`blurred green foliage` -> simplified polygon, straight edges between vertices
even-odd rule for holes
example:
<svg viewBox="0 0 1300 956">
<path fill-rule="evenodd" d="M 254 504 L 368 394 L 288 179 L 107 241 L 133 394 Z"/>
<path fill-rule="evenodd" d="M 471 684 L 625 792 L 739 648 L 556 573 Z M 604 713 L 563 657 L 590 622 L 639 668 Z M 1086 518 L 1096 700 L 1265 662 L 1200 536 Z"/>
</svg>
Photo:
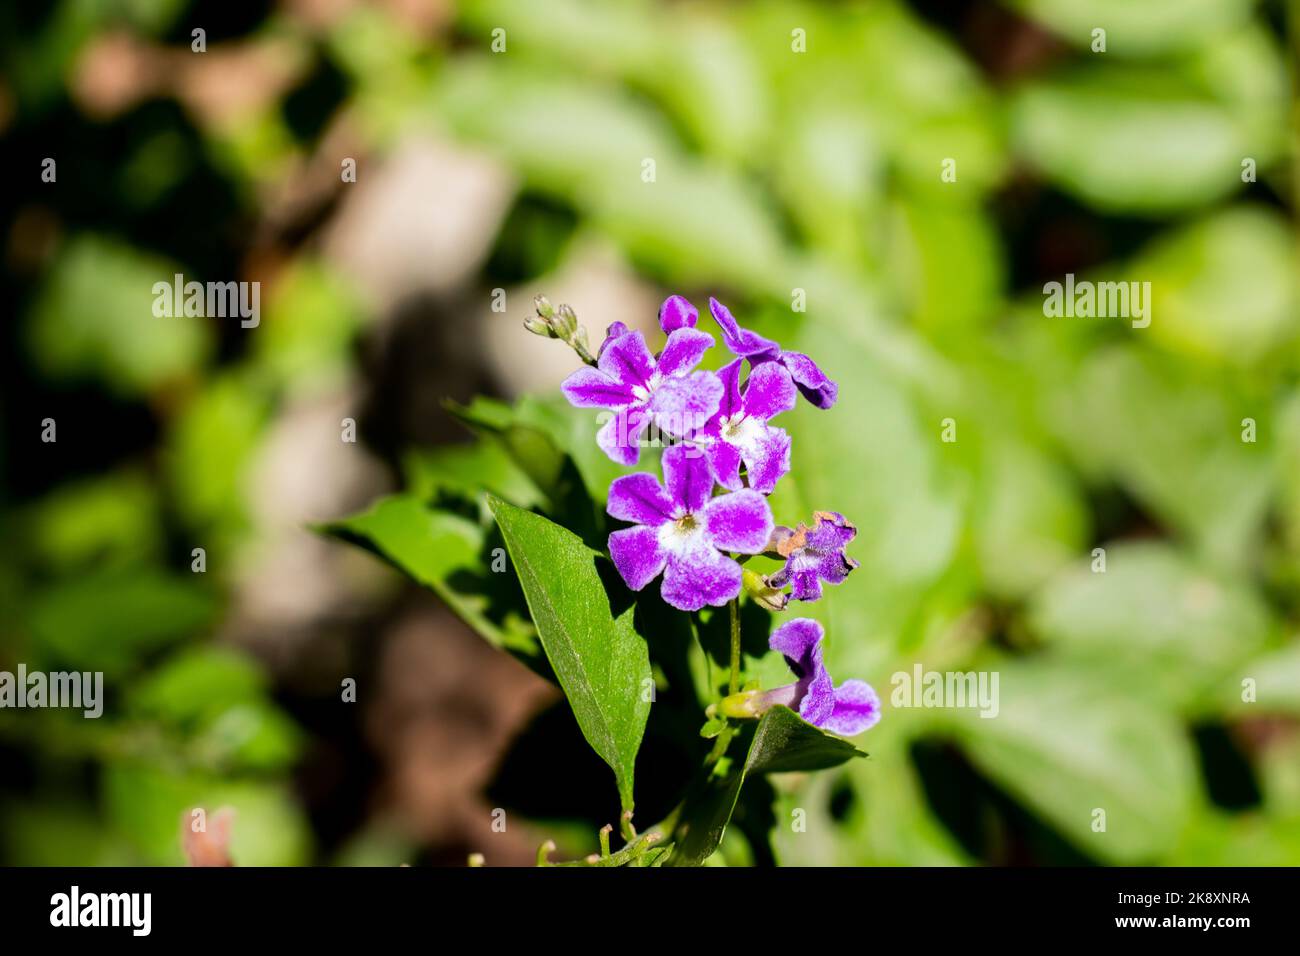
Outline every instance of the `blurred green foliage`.
<svg viewBox="0 0 1300 956">
<path fill-rule="evenodd" d="M 61 1 L 2 14 L 8 149 L 31 164 L 57 152 L 60 186 L 21 185 L 4 198 L 13 310 L 4 356 L 0 665 L 105 670 L 110 705 L 101 721 L 0 710 L 0 843 L 5 863 L 179 863 L 180 814 L 193 805 L 237 807 L 234 855 L 242 863 L 295 864 L 329 858 L 292 775 L 312 741 L 263 662 L 213 642 L 257 533 L 247 481 L 280 409 L 355 380 L 370 306 L 310 243 L 291 244 L 258 328 L 243 338 L 214 323 L 154 320 L 148 289 L 178 270 L 203 280 L 239 276 L 267 192 L 320 137 L 296 128 L 278 99 L 229 124 L 202 123 L 160 94 L 113 121 L 83 116 L 68 89 L 81 54 L 110 29 L 186 49 L 191 22 L 213 24 L 211 42 L 285 38 L 308 69 L 342 77 L 319 111 L 347 117 L 367 155 L 431 129 L 500 158 L 521 182 L 515 213 L 536 202 L 565 211 L 551 220 L 507 219 L 521 284 L 554 281 L 580 236 L 601 236 L 661 288 L 724 298 L 745 322 L 822 361 L 842 390 L 831 420 L 804 406 L 789 415 L 795 468 L 771 503 L 785 524 L 830 507 L 857 522 L 859 572 L 808 612 L 827 623 L 831 670 L 868 678 L 887 700 L 894 671 L 983 669 L 1001 673 L 1000 717 L 889 707 L 867 743 L 872 756 L 826 774 L 772 778 L 773 825 L 739 822 L 720 857 L 800 864 L 1135 863 L 1300 864 L 1300 389 L 1294 73 L 1300 26 L 1294 4 L 1237 0 L 931 2 L 667 4 L 641 0 L 466 0 L 425 40 L 382 5 L 350 5 L 334 23 L 309 27 L 273 3 L 222 13 L 218 4 Z M 482 493 L 557 515 L 588 505 L 574 530 L 597 542 L 611 466 L 593 447 L 589 420 L 544 397 L 514 405 L 484 399 L 455 413 L 477 436 L 474 444 L 400 448 L 391 458 L 407 489 L 344 528 L 436 592 L 488 640 L 545 672 L 520 594 L 482 573 L 497 538 Z M 1153 323 L 1044 317 L 1041 286 L 1070 270 L 1083 280 L 1151 282 Z M 392 859 L 383 836 L 362 836 L 340 860 Z M 36 268 L 30 231 L 34 209 L 57 227 Z M 191 541 L 229 558 L 190 574 Z M 46 413 L 60 422 L 57 447 L 33 439 Z M 806 833 L 789 832 L 793 807 L 808 812 Z M 1108 832 L 1092 831 L 1093 808 L 1107 810 Z M 1092 573 L 1094 547 L 1106 549 L 1106 574 Z M 506 28 L 507 52 L 490 52 L 496 28 Z M 1256 681 L 1257 701 L 1242 703 L 1242 679 Z M 790 311 L 793 290 L 806 293 L 807 314 Z M 655 159 L 655 183 L 640 181 L 643 159 Z M 938 440 L 949 417 L 959 440 Z"/>
</svg>

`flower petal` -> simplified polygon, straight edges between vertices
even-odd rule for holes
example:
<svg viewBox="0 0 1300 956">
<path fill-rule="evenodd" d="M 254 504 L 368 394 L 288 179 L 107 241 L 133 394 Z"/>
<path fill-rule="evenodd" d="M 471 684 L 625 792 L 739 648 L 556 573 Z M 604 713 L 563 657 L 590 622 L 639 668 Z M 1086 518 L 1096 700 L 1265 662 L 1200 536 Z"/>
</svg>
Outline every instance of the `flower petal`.
<svg viewBox="0 0 1300 956">
<path fill-rule="evenodd" d="M 649 424 L 644 405 L 630 408 L 624 408 L 613 415 L 598 432 L 596 438 L 598 446 L 614 461 L 625 466 L 635 465 L 639 459 L 640 447 L 639 443 L 641 434 Z"/>
<path fill-rule="evenodd" d="M 652 527 L 656 527 L 672 519 L 675 505 L 654 475 L 642 472 L 616 478 L 610 485 L 606 511 L 614 518 Z"/>
<path fill-rule="evenodd" d="M 583 366 L 572 373 L 561 385 L 561 390 L 572 405 L 582 408 L 596 407 L 619 408 L 627 406 L 634 400 L 630 387 L 617 381 L 604 372 L 589 366 Z"/>
<path fill-rule="evenodd" d="M 822 589 L 819 577 L 815 570 L 809 569 L 794 570 L 789 576 L 792 585 L 791 598 L 795 600 L 810 602 L 819 600 L 822 596 Z"/>
<path fill-rule="evenodd" d="M 691 445 L 674 445 L 664 451 L 662 458 L 665 490 L 674 503 L 690 514 L 700 511 L 709 499 L 713 488 L 712 476 L 703 450 Z"/>
<path fill-rule="evenodd" d="M 738 358 L 719 369 L 716 374 L 724 387 L 723 397 L 720 401 L 718 412 L 715 417 L 719 422 L 723 419 L 729 419 L 743 410 L 743 402 L 740 381 L 741 372 L 744 364 L 744 359 Z"/>
<path fill-rule="evenodd" d="M 664 349 L 659 358 L 657 368 L 662 378 L 682 374 L 692 369 L 700 362 L 706 351 L 714 345 L 714 338 L 707 333 L 693 328 L 681 328 L 669 333 Z"/>
<path fill-rule="evenodd" d="M 744 486 L 738 473 L 741 462 L 740 451 L 734 445 L 721 441 L 713 441 L 707 448 L 706 453 L 713 476 L 717 483 L 732 491 L 738 491 Z"/>
<path fill-rule="evenodd" d="M 819 511 L 814 513 L 815 525 L 806 531 L 806 546 L 821 551 L 842 551 L 856 536 L 857 528 L 838 512 Z"/>
<path fill-rule="evenodd" d="M 664 301 L 659 311 L 659 319 L 661 327 L 666 334 L 682 328 L 695 328 L 698 318 L 698 310 L 686 299 L 680 295 L 673 295 Z"/>
<path fill-rule="evenodd" d="M 818 670 L 812 680 L 807 682 L 807 688 L 800 703 L 799 714 L 807 722 L 824 728 L 826 721 L 832 718 L 835 704 L 833 686 L 830 676 L 821 666 L 820 651 L 816 651 Z"/>
<path fill-rule="evenodd" d="M 798 394 L 789 371 L 778 362 L 763 362 L 753 368 L 746 384 L 742 406 L 748 416 L 766 422 L 779 413 L 793 409 L 797 402 Z"/>
<path fill-rule="evenodd" d="M 649 397 L 649 411 L 660 430 L 673 437 L 688 438 L 700 434 L 717 411 L 723 392 L 723 385 L 715 374 L 704 370 L 663 380 Z"/>
<path fill-rule="evenodd" d="M 815 567 L 810 573 L 814 573 L 828 584 L 841 584 L 846 580 L 849 573 L 859 566 L 859 562 L 846 556 L 840 551 L 822 555 L 816 562 Z"/>
<path fill-rule="evenodd" d="M 832 713 L 817 725 L 840 736 L 853 736 L 863 732 L 879 722 L 881 714 L 881 704 L 878 696 L 871 686 L 860 680 L 849 680 L 833 691 L 833 704 Z"/>
<path fill-rule="evenodd" d="M 824 635 L 824 629 L 818 621 L 797 617 L 777 628 L 769 638 L 769 647 L 783 654 L 789 667 L 798 680 L 798 685 L 803 692 L 799 707 L 799 715 L 808 722 L 818 726 L 833 713 L 833 683 L 823 664 L 820 643 Z"/>
<path fill-rule="evenodd" d="M 668 559 L 661 591 L 664 601 L 681 610 L 695 611 L 706 605 L 723 606 L 739 594 L 742 583 L 742 570 L 738 564 L 711 547 L 703 545 L 681 555 L 671 554 Z"/>
<path fill-rule="evenodd" d="M 646 386 L 655 369 L 655 362 L 640 331 L 636 330 L 621 335 L 607 342 L 598 360 L 598 369 L 623 386 Z"/>
<path fill-rule="evenodd" d="M 747 489 L 711 498 L 701 512 L 708 535 L 715 547 L 722 550 L 751 554 L 760 553 L 765 547 L 774 527 L 773 519 L 767 500 L 757 491 Z"/>
<path fill-rule="evenodd" d="M 743 440 L 739 446 L 742 457 L 746 464 L 749 484 L 753 489 L 764 494 L 773 493 L 780 478 L 791 470 L 791 439 L 783 429 L 764 425 Z"/>
<path fill-rule="evenodd" d="M 801 353 L 793 352 L 783 352 L 779 360 L 789 371 L 800 392 L 815 406 L 822 409 L 827 409 L 833 406 L 837 398 L 838 390 L 837 384 L 826 376 L 811 358 Z"/>
<path fill-rule="evenodd" d="M 710 300 L 710 310 L 723 331 L 725 344 L 733 354 L 744 357 L 767 355 L 774 358 L 781 352 L 778 344 L 740 327 L 728 309 L 711 296 Z"/>
<path fill-rule="evenodd" d="M 635 591 L 641 590 L 664 570 L 668 554 L 661 545 L 655 527 L 638 526 L 613 532 L 609 537 L 608 544 L 612 561 L 629 588 Z"/>
<path fill-rule="evenodd" d="M 606 335 L 599 348 L 597 354 L 598 359 L 602 355 L 609 344 L 614 340 L 623 335 L 628 333 L 629 329 L 622 321 L 616 321 L 607 327 Z"/>
<path fill-rule="evenodd" d="M 769 647 L 783 654 L 798 678 L 815 678 L 819 672 L 824 673 L 819 646 L 824 634 L 824 628 L 817 620 L 806 618 L 795 618 L 781 625 L 769 637 Z"/>
</svg>

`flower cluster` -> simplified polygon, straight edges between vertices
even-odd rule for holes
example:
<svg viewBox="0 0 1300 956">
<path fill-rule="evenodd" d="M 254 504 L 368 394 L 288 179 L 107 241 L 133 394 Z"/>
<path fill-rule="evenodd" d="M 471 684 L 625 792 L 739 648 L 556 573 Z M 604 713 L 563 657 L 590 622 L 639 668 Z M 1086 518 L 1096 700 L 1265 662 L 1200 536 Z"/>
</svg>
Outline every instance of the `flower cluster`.
<svg viewBox="0 0 1300 956">
<path fill-rule="evenodd" d="M 596 435 L 598 446 L 619 465 L 636 465 L 645 432 L 652 426 L 676 441 L 662 453 L 662 479 L 645 471 L 620 477 L 610 485 L 607 514 L 630 525 L 609 534 L 610 558 L 627 585 L 638 592 L 661 577 L 660 594 L 673 607 L 690 612 L 735 601 L 745 589 L 764 607 L 781 611 L 790 600 L 815 601 L 822 597 L 822 583 L 840 584 L 858 564 L 844 553 L 857 530 L 838 512 L 816 511 L 813 526 L 776 527 L 767 498 L 791 469 L 792 437 L 771 420 L 795 408 L 800 396 L 820 410 L 834 406 L 839 388 L 812 359 L 740 326 L 727 307 L 710 298 L 710 312 L 733 359 L 715 372 L 697 368 L 716 340 L 698 327 L 699 313 L 686 298 L 675 295 L 665 300 L 658 315 L 666 344 L 655 355 L 640 332 L 614 322 L 593 358 L 564 308 L 558 313 L 541 300 L 530 330 L 566 340 L 586 363 L 562 383 L 563 394 L 577 407 L 604 409 L 607 417 Z M 775 630 L 770 645 L 785 655 L 797 682 L 765 694 L 746 692 L 731 714 L 751 716 L 779 703 L 796 708 L 806 721 L 847 736 L 869 728 L 879 718 L 879 702 L 868 684 L 851 680 L 835 689 L 821 662 L 821 625 L 799 618 Z M 765 578 L 742 569 L 740 560 L 763 552 L 784 560 L 784 567 Z"/>
</svg>

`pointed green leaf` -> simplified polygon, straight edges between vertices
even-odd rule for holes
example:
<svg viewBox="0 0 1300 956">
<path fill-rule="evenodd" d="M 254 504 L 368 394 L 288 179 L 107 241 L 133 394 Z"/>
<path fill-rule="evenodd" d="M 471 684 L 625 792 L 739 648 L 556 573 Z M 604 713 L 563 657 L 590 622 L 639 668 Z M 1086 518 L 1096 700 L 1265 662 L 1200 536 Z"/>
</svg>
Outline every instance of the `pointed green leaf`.
<svg viewBox="0 0 1300 956">
<path fill-rule="evenodd" d="M 744 766 L 729 776 L 710 778 L 689 798 L 673 836 L 675 850 L 668 863 L 673 866 L 698 866 L 711 856 L 721 842 L 732 816 L 743 785 L 749 774 L 757 774 L 828 769 L 865 754 L 846 740 L 827 734 L 805 721 L 788 708 L 779 705 L 767 711 L 759 721 L 749 744 Z"/>
<path fill-rule="evenodd" d="M 633 807 L 633 771 L 651 705 L 645 683 L 652 679 L 647 645 L 633 627 L 634 604 L 617 590 L 612 597 L 601 578 L 600 566 L 604 559 L 572 533 L 549 520 L 490 496 L 488 501 L 500 527 L 546 653 L 587 741 L 615 773 L 623 808 Z"/>
<path fill-rule="evenodd" d="M 786 706 L 776 706 L 765 713 L 759 723 L 746 760 L 745 772 L 764 773 L 823 770 L 836 766 L 856 757 L 867 756 L 847 740 L 827 734 L 802 719 Z"/>
<path fill-rule="evenodd" d="M 469 625 L 494 646 L 511 651 L 531 666 L 541 661 L 536 639 L 523 615 L 512 613 L 518 597 L 505 576 L 491 573 L 486 552 L 487 537 L 483 528 L 460 515 L 426 506 L 419 498 L 408 494 L 398 494 L 380 500 L 365 512 L 325 525 L 322 531 L 371 550 L 438 595 Z"/>
</svg>

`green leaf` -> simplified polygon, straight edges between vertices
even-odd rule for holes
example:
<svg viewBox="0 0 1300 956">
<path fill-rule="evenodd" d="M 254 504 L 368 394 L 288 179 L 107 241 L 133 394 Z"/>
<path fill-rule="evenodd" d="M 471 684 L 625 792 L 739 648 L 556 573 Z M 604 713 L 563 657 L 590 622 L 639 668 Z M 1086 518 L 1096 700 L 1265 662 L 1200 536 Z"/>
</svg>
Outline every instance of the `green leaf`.
<svg viewBox="0 0 1300 956">
<path fill-rule="evenodd" d="M 1173 706 L 1194 706 L 1211 701 L 1224 681 L 1235 684 L 1245 660 L 1265 650 L 1274 628 L 1266 605 L 1247 585 L 1209 572 L 1170 547 L 1155 542 L 1108 546 L 1105 573 L 1093 573 L 1091 562 L 1075 566 L 1054 579 L 1033 601 L 1028 618 L 1033 630 L 1072 662 L 1095 662 L 1101 669 L 1098 679 L 1113 686 L 1134 681 L 1144 698 L 1157 698 Z"/>
<path fill-rule="evenodd" d="M 565 468 L 565 455 L 546 432 L 535 423 L 523 420 L 513 407 L 490 399 L 476 398 L 467 407 L 449 403 L 448 408 L 456 417 L 476 431 L 497 440 L 510 457 L 539 489 L 546 493 L 553 501 Z"/>
<path fill-rule="evenodd" d="M 157 491 L 144 474 L 131 470 L 71 482 L 51 492 L 33 506 L 24 536 L 33 552 L 48 566 L 64 573 L 87 567 L 125 566 L 159 556 L 163 538 Z"/>
<path fill-rule="evenodd" d="M 410 450 L 403 455 L 402 468 L 407 491 L 421 501 L 432 502 L 439 494 L 448 493 L 476 499 L 486 490 L 526 508 L 542 505 L 544 497 L 520 469 L 505 449 L 493 441 L 479 440 L 467 445 L 450 445 L 429 449 Z"/>
<path fill-rule="evenodd" d="M 1238 717 L 1246 717 L 1256 714 L 1287 714 L 1300 716 L 1300 644 L 1292 643 L 1285 648 L 1244 664 L 1239 669 L 1240 680 L 1228 680 L 1224 682 L 1224 704 Z M 1254 699 L 1249 701 L 1242 700 L 1243 688 L 1241 681 L 1249 678 L 1254 681 Z"/>
<path fill-rule="evenodd" d="M 344 384 L 351 369 L 351 344 L 361 325 L 364 313 L 359 305 L 356 292 L 341 274 L 319 261 L 309 258 L 295 261 L 275 285 L 265 306 L 265 323 L 252 344 L 257 367 L 268 372 L 291 393 L 317 392 Z"/>
<path fill-rule="evenodd" d="M 650 709 L 650 699 L 643 691 L 652 677 L 647 645 L 633 627 L 634 604 L 617 585 L 613 597 L 620 605 L 616 611 L 601 574 L 601 558 L 572 533 L 542 517 L 491 496 L 488 501 L 500 527 L 546 653 L 587 741 L 614 771 L 624 809 L 632 809 L 634 765 Z"/>
<path fill-rule="evenodd" d="M 667 864 L 673 867 L 692 867 L 702 865 L 715 851 L 721 843 L 735 808 L 745 775 L 743 770 L 727 776 L 709 778 L 700 790 L 688 796 L 672 837 L 674 850 Z"/>
<path fill-rule="evenodd" d="M 368 548 L 426 587 L 430 588 L 489 643 L 514 653 L 531 666 L 536 664 L 540 655 L 535 634 L 516 608 L 518 594 L 507 583 L 507 575 L 492 573 L 487 534 L 481 526 L 457 514 L 427 506 L 422 500 L 407 493 L 383 498 L 367 511 L 323 526 L 325 532 Z"/>
<path fill-rule="evenodd" d="M 1186 61 L 1157 64 L 1093 64 L 1029 83 L 1010 99 L 1011 126 L 1019 153 L 1051 179 L 1101 211 L 1156 216 L 1210 204 L 1241 188 L 1241 161 L 1249 156 L 1264 170 L 1283 150 L 1286 119 L 1285 69 L 1275 42 L 1263 31 L 1254 28 L 1225 35 Z M 1123 39 L 1112 33 L 1112 42 L 1118 45 Z"/>
<path fill-rule="evenodd" d="M 729 775 L 708 777 L 688 799 L 673 835 L 675 848 L 669 863 L 673 866 L 699 866 L 712 855 L 723 839 L 744 783 L 750 774 L 824 770 L 867 755 L 846 740 L 827 734 L 804 721 L 787 707 L 778 705 L 767 711 L 758 722 L 748 747 L 744 766 Z"/>
<path fill-rule="evenodd" d="M 475 431 L 500 445 L 513 462 L 544 496 L 548 504 L 547 511 L 564 525 L 573 529 L 591 546 L 603 545 L 602 523 L 593 502 L 598 498 L 603 501 L 611 478 L 596 486 L 584 473 L 577 456 L 567 451 L 577 444 L 587 446 L 584 450 L 604 456 L 596 447 L 593 434 L 581 436 L 574 433 L 574 422 L 552 406 L 526 398 L 512 405 L 477 397 L 467 407 L 449 403 L 449 410 Z"/>
<path fill-rule="evenodd" d="M 201 646 L 180 651 L 127 693 L 132 713 L 180 725 L 197 722 L 214 716 L 233 706 L 259 701 L 266 697 L 268 681 L 255 660 L 239 652 L 225 647 Z"/>
<path fill-rule="evenodd" d="M 803 720 L 789 708 L 779 705 L 767 711 L 759 722 L 746 759 L 745 770 L 750 773 L 768 773 L 822 770 L 837 766 L 849 760 L 867 755 L 845 739 L 830 735 Z"/>
<path fill-rule="evenodd" d="M 1071 475 L 1050 457 L 1038 452 L 1033 446 L 1013 438 L 991 436 L 981 463 L 981 477 L 974 515 L 975 545 L 981 573 L 987 589 L 999 597 L 1020 598 L 1040 587 L 1054 573 L 1077 556 L 1086 541 L 1088 519 Z"/>
<path fill-rule="evenodd" d="M 181 835 L 192 808 L 202 807 L 210 815 L 226 805 L 234 808 L 235 817 L 231 830 L 231 856 L 236 866 L 301 866 L 310 862 L 312 836 L 306 817 L 286 786 L 277 781 L 227 780 L 204 774 L 182 773 L 133 762 L 115 764 L 106 769 L 103 783 L 104 799 L 108 814 L 117 831 L 129 840 L 144 862 L 151 865 L 176 865 L 182 862 Z"/>
<path fill-rule="evenodd" d="M 153 283 L 171 281 L 178 268 L 163 260 L 147 256 L 102 237 L 81 237 L 70 242 L 58 255 L 26 324 L 26 338 L 36 365 L 45 374 L 56 380 L 98 380 L 120 396 L 136 396 L 195 372 L 212 350 L 214 319 L 178 316 L 161 318 L 153 316 Z"/>
<path fill-rule="evenodd" d="M 254 377 L 240 370 L 213 376 L 185 407 L 168 434 L 163 454 L 166 470 L 182 518 L 193 527 L 217 527 L 224 537 L 236 537 L 247 525 L 246 475 L 272 408 L 269 396 Z M 219 539 L 219 547 L 226 545 Z"/>
<path fill-rule="evenodd" d="M 1273 818 L 1257 813 L 1234 815 L 1206 810 L 1186 830 L 1184 838 L 1167 862 L 1175 866 L 1216 867 L 1293 867 L 1300 856 L 1300 817 Z"/>
<path fill-rule="evenodd" d="M 1150 337 L 1171 350 L 1199 359 L 1209 359 L 1229 365 L 1250 366 L 1277 359 L 1281 349 L 1295 342 L 1300 316 L 1297 301 L 1294 240 L 1287 219 L 1267 209 L 1253 205 L 1226 209 L 1157 239 L 1130 264 L 1125 279 L 1150 282 Z"/>
<path fill-rule="evenodd" d="M 1110 863 L 1129 865 L 1156 860 L 1174 847 L 1199 796 L 1195 756 L 1182 726 L 1168 713 L 1152 708 L 1140 697 L 1112 692 L 1066 665 L 1041 660 L 1031 664 L 1003 664 L 1000 668 L 1000 709 L 996 716 L 986 720 L 970 709 L 944 712 L 965 752 L 984 773 L 1052 825 L 1083 852 Z M 1098 810 L 1105 812 L 1105 830 L 1094 830 Z"/>
<path fill-rule="evenodd" d="M 1241 441 L 1241 420 L 1258 412 L 1256 403 L 1235 393 L 1224 380 L 1174 361 L 1170 356 L 1132 346 L 1112 346 L 1094 351 L 1067 382 L 1042 382 L 1051 391 L 1052 427 L 1077 468 L 1099 485 L 1106 479 L 1116 482 L 1170 528 L 1191 538 L 1201 556 L 1219 566 L 1245 570 L 1254 559 L 1266 516 L 1272 483 L 1271 467 L 1261 445 Z M 1177 427 L 1170 427 L 1169 409 L 1178 409 Z"/>
<path fill-rule="evenodd" d="M 138 572 L 103 572 L 68 580 L 42 591 L 32 603 L 28 622 L 35 646 L 40 649 L 44 659 L 83 670 L 103 670 L 107 682 L 123 676 L 144 656 L 160 648 L 205 630 L 212 622 L 218 608 L 215 598 L 192 576 L 167 575 L 151 570 Z"/>
<path fill-rule="evenodd" d="M 1014 0 L 1014 6 L 1079 47 L 1091 49 L 1093 29 L 1100 26 L 1107 30 L 1107 54 L 1118 56 L 1145 55 L 1212 42 L 1250 17 L 1251 0 L 1143 0 L 1139 4 L 1128 0 L 1092 0 L 1085 4 L 1070 0 Z"/>
</svg>

